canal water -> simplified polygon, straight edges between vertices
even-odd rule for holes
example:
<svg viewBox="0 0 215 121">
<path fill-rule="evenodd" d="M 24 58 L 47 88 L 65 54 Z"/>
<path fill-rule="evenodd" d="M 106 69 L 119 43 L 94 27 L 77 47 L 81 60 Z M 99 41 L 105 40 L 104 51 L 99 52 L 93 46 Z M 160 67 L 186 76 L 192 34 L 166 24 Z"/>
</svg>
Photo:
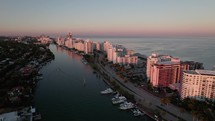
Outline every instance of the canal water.
<svg viewBox="0 0 215 121">
<path fill-rule="evenodd" d="M 42 115 L 43 121 L 152 121 L 146 116 L 138 117 L 134 117 L 131 111 L 124 111 L 120 110 L 118 105 L 112 105 L 111 100 L 112 96 L 101 95 L 100 92 L 108 87 L 102 80 L 95 75 L 89 65 L 84 65 L 81 61 L 82 57 L 72 52 L 63 49 L 54 45 L 50 45 L 50 50 L 55 54 L 55 60 L 54 60 L 42 68 L 41 72 L 43 75 L 43 79 L 38 82 L 37 87 L 35 94 L 35 105 L 36 107 Z"/>
</svg>

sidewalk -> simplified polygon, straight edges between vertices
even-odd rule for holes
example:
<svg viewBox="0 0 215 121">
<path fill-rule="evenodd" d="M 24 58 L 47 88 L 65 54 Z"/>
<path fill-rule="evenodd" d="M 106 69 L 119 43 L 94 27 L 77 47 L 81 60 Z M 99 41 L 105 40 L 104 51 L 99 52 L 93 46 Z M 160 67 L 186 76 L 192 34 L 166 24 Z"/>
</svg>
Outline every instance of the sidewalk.
<svg viewBox="0 0 215 121">
<path fill-rule="evenodd" d="M 177 117 L 182 117 L 180 118 L 187 121 L 191 121 L 192 119 L 192 115 L 186 112 L 182 113 L 179 111 L 178 107 L 177 107 L 173 105 L 163 106 L 161 108 L 160 98 L 159 98 L 144 90 L 138 87 L 136 87 L 130 82 L 126 82 L 125 84 L 124 80 L 118 77 L 113 70 L 106 66 L 107 67 L 104 67 L 99 64 L 99 65 L 103 71 L 107 73 L 109 76 L 110 77 L 116 80 L 119 85 L 124 89 L 128 91 L 130 93 L 134 95 L 136 100 L 141 100 L 140 103 L 146 107 L 154 110 L 158 110 L 165 115 L 162 115 L 162 117 L 169 121 L 177 121 L 180 119 Z M 163 113 L 164 112 L 166 113 Z"/>
</svg>

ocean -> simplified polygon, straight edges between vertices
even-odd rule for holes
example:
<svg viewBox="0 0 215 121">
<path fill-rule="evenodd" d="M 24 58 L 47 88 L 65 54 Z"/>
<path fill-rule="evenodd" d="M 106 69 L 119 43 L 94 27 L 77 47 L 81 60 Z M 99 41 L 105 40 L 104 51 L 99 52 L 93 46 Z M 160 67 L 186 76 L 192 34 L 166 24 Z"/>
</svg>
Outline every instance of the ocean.
<svg viewBox="0 0 215 121">
<path fill-rule="evenodd" d="M 135 37 L 137 38 L 131 37 L 82 37 L 78 37 L 84 39 L 89 39 L 93 41 L 97 41 L 102 42 L 106 40 L 111 42 L 114 44 L 119 44 L 124 46 L 129 49 L 136 51 L 134 52 L 140 53 L 147 56 L 151 55 L 151 53 L 155 52 L 159 54 L 167 54 L 175 57 L 179 57 L 181 60 L 186 61 L 195 61 L 200 62 L 204 64 L 205 69 L 212 69 L 212 66 L 215 66 L 215 37 Z"/>
</svg>

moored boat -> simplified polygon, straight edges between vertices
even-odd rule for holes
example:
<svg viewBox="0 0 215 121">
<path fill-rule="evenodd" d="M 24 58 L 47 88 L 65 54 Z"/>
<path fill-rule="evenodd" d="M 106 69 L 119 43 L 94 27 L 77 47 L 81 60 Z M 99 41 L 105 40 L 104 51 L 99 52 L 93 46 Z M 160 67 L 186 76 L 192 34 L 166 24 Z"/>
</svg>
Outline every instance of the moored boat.
<svg viewBox="0 0 215 121">
<path fill-rule="evenodd" d="M 112 98 L 112 102 L 113 104 L 117 104 L 125 102 L 127 100 L 126 97 L 122 96 L 120 96 Z"/>
<path fill-rule="evenodd" d="M 120 105 L 119 109 L 124 110 L 130 109 L 134 108 L 134 104 L 130 102 L 125 102 L 121 104 Z"/>
<path fill-rule="evenodd" d="M 134 116 L 141 116 L 145 114 L 138 109 L 135 109 L 132 111 Z"/>
<path fill-rule="evenodd" d="M 99 92 L 102 94 L 108 94 L 113 93 L 113 90 L 111 88 L 107 88 L 106 90 Z"/>
</svg>

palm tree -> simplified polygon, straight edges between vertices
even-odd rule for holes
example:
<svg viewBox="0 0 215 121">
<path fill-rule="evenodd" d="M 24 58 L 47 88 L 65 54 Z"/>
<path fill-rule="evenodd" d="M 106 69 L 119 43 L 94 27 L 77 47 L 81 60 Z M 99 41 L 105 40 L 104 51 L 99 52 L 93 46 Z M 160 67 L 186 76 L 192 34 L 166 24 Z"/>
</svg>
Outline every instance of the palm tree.
<svg viewBox="0 0 215 121">
<path fill-rule="evenodd" d="M 193 121 L 195 121 L 195 117 L 197 120 L 198 121 L 197 114 L 197 112 L 193 110 L 192 112 L 191 110 L 192 117 L 193 115 Z"/>
</svg>

